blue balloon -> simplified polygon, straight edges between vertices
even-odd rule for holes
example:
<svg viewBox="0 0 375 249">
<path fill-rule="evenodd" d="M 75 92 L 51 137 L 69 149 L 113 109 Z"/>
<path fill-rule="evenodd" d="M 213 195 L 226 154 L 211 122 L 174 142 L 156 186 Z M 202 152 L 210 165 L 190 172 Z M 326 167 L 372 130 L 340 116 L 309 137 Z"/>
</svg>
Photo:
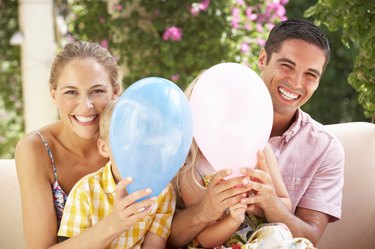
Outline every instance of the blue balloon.
<svg viewBox="0 0 375 249">
<path fill-rule="evenodd" d="M 172 82 L 163 78 L 155 77 L 150 77 L 139 80 L 126 89 L 126 91 L 121 95 L 114 108 L 110 123 L 110 143 L 113 157 L 122 177 L 132 177 L 134 180 L 127 188 L 128 193 L 147 188 L 151 188 L 153 197 L 159 195 L 175 175 L 183 164 L 191 145 L 192 139 L 192 116 L 188 100 L 178 86 Z"/>
</svg>

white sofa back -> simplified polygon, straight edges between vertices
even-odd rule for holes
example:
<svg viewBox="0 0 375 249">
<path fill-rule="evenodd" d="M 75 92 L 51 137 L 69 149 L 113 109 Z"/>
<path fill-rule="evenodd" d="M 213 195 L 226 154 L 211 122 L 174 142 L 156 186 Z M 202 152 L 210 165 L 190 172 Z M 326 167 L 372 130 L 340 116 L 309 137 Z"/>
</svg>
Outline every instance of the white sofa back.
<svg viewBox="0 0 375 249">
<path fill-rule="evenodd" d="M 328 225 L 321 241 L 318 246 L 319 249 L 371 249 L 375 248 L 375 226 L 373 222 L 375 219 L 375 124 L 363 122 L 354 122 L 350 123 L 336 124 L 327 126 L 341 141 L 344 147 L 345 153 L 345 181 L 343 193 L 343 199 L 342 220 Z M 0 165 L 0 248 L 15 249 L 25 249 L 26 245 L 23 233 L 20 196 L 15 167 L 15 163 L 13 159 L 1 159 Z"/>
<path fill-rule="evenodd" d="M 343 145 L 345 152 L 345 165 L 343 198 L 342 219 L 336 223 L 329 224 L 318 247 L 320 249 L 371 249 L 375 248 L 375 150 L 375 124 L 363 122 L 348 123 L 329 125 L 326 127 L 330 130 L 339 138 Z"/>
</svg>

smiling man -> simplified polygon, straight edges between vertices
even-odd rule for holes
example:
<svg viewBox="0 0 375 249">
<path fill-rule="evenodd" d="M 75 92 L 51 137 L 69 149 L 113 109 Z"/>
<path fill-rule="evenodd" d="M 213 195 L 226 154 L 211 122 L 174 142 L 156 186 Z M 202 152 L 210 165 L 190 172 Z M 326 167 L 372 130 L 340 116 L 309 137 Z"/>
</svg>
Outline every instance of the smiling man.
<svg viewBox="0 0 375 249">
<path fill-rule="evenodd" d="M 344 161 L 344 151 L 338 139 L 325 130 L 324 126 L 315 121 L 306 113 L 300 109 L 311 97 L 319 85 L 321 77 L 330 57 L 330 50 L 329 43 L 324 33 L 309 21 L 292 19 L 280 23 L 273 28 L 270 33 L 264 49 L 262 49 L 259 57 L 258 64 L 263 79 L 272 97 L 274 113 L 274 121 L 269 142 L 272 146 L 278 162 L 281 173 L 292 202 L 292 213 L 289 212 L 275 196 L 250 195 L 247 199 L 247 205 L 255 204 L 263 208 L 268 222 L 281 222 L 287 225 L 292 232 L 294 237 L 305 237 L 317 245 L 328 223 L 340 219 L 341 213 Z M 247 169 L 243 172 L 251 176 L 255 176 L 262 179 L 259 183 L 252 182 L 254 191 L 266 188 L 275 188 L 266 180 L 270 177 L 267 172 L 258 173 L 254 170 Z"/>
</svg>

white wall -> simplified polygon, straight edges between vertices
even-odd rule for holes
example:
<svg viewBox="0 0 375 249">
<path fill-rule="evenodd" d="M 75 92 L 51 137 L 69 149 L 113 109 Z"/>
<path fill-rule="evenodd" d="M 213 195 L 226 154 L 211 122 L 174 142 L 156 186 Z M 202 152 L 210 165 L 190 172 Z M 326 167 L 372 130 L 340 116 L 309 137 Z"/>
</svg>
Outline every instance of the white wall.
<svg viewBox="0 0 375 249">
<path fill-rule="evenodd" d="M 56 53 L 56 49 L 54 31 L 53 6 L 53 0 L 19 0 L 19 14 L 20 28 L 23 35 L 23 41 L 21 45 L 21 59 L 22 73 L 25 131 L 28 132 L 35 130 L 57 119 L 57 113 L 56 108 L 52 102 L 49 93 L 48 81 L 51 63 Z"/>
</svg>

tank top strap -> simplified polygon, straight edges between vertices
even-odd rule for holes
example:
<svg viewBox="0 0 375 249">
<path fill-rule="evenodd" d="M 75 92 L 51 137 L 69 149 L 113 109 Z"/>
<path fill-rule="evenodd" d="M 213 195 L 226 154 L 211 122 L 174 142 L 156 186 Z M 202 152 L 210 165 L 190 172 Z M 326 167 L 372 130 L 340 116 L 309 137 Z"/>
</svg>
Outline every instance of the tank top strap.
<svg viewBox="0 0 375 249">
<path fill-rule="evenodd" d="M 53 172 L 55 180 L 56 181 L 58 180 L 56 166 L 55 168 L 55 164 L 52 152 L 49 145 L 48 144 L 46 140 L 41 134 L 39 131 L 35 131 L 35 132 L 41 139 L 47 151 L 48 155 L 51 160 L 52 165 L 53 169 Z"/>
</svg>

